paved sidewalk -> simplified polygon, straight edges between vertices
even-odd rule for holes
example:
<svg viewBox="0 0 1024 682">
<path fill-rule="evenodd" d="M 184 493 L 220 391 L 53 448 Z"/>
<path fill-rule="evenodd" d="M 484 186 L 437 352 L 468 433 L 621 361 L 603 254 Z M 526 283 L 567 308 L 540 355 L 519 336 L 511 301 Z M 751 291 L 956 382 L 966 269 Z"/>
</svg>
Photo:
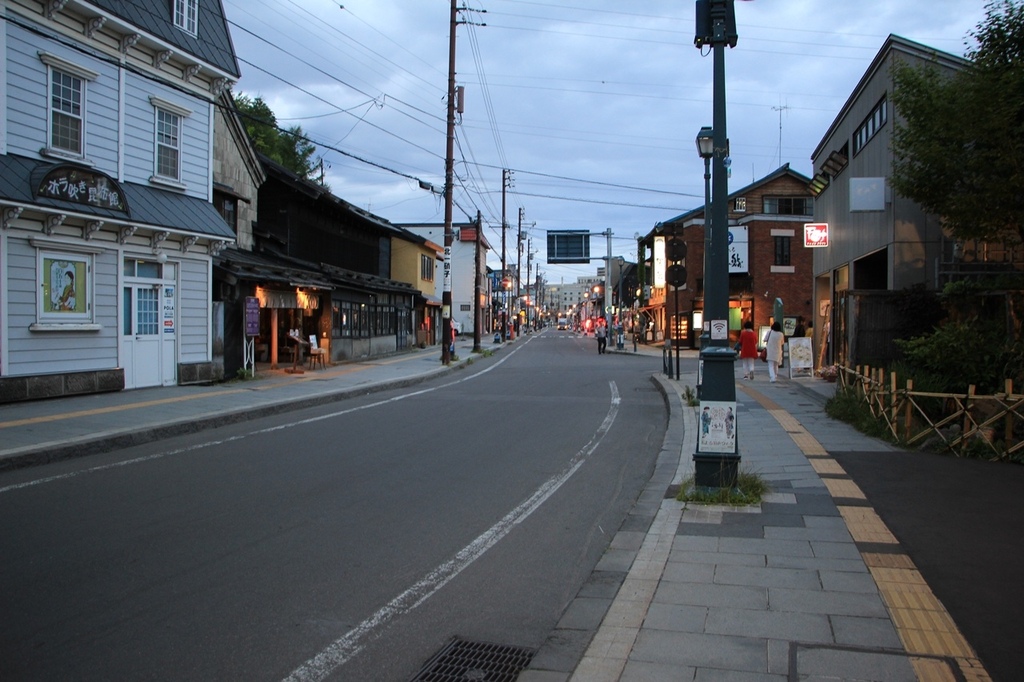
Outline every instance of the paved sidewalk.
<svg viewBox="0 0 1024 682">
<path fill-rule="evenodd" d="M 824 415 L 822 407 L 836 386 L 808 376 L 769 384 L 764 368 L 754 381 L 737 380 L 737 429 L 744 471 L 756 472 L 769 481 L 772 491 L 757 508 L 704 507 L 680 504 L 669 494 L 691 473 L 696 431 L 695 410 L 684 407 L 679 393 L 697 379 L 684 373 L 680 382 L 657 376 L 671 408 L 668 434 L 651 482 L 550 638 L 519 678 L 519 682 L 628 682 L 676 680 L 861 680 L 866 681 L 989 680 L 986 671 L 943 607 L 864 496 L 829 453 L 885 451 L 892 448 Z"/>
<path fill-rule="evenodd" d="M 0 405 L 0 470 L 29 466 L 157 440 L 161 438 L 338 400 L 345 397 L 402 386 L 461 368 L 474 357 L 472 338 L 457 338 L 454 359 L 447 367 L 441 363 L 439 346 L 378 359 L 334 365 L 297 374 L 258 363 L 256 379 L 208 385 L 172 386 Z M 491 337 L 481 343 L 482 352 L 500 351 L 503 345 L 491 343 Z"/>
</svg>

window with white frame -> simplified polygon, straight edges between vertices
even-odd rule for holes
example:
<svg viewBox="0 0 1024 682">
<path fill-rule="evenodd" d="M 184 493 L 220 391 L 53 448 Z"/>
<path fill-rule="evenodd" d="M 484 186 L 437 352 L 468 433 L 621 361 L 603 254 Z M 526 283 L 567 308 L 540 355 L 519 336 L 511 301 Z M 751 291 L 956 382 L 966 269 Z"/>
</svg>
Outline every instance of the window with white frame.
<svg viewBox="0 0 1024 682">
<path fill-rule="evenodd" d="M 157 107 L 156 112 L 156 176 L 176 180 L 180 180 L 180 139 L 181 117 L 174 113 Z"/>
<path fill-rule="evenodd" d="M 87 82 L 98 77 L 97 73 L 49 53 L 40 52 L 39 57 L 48 68 L 48 87 L 47 144 L 42 153 L 65 157 L 84 158 L 86 149 L 86 122 Z"/>
<path fill-rule="evenodd" d="M 154 176 L 153 180 L 177 183 L 181 183 L 181 159 L 182 131 L 184 120 L 192 112 L 182 107 L 156 97 L 151 97 L 150 100 L 154 107 L 155 113 L 155 141 Z"/>
<path fill-rule="evenodd" d="M 51 69 L 51 108 L 50 125 L 51 129 L 50 144 L 52 148 L 79 156 L 83 155 L 84 104 L 85 80 L 56 69 Z"/>
<path fill-rule="evenodd" d="M 174 25 L 180 29 L 192 35 L 197 35 L 198 0 L 173 0 L 174 4 Z"/>
</svg>

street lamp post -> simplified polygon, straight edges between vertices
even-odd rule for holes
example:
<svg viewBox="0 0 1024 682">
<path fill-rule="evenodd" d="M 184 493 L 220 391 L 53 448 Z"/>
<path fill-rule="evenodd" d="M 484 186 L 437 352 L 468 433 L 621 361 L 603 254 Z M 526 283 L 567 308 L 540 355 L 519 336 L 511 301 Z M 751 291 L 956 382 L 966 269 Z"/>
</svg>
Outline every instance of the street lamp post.
<svg viewBox="0 0 1024 682">
<path fill-rule="evenodd" d="M 709 325 L 710 338 L 700 353 L 703 379 L 700 400 L 701 423 L 698 430 L 697 451 L 693 454 L 695 486 L 711 488 L 731 488 L 736 484 L 740 459 L 738 446 L 736 412 L 736 394 L 734 374 L 735 353 L 729 344 L 728 329 L 729 288 L 727 140 L 724 53 L 726 45 L 734 47 L 737 40 L 733 0 L 697 0 L 695 46 L 700 48 L 710 44 L 713 54 L 713 97 L 712 156 L 713 166 L 710 209 L 710 242 L 705 257 L 704 319 Z M 702 145 L 700 149 L 702 157 L 705 149 Z"/>
<path fill-rule="evenodd" d="M 713 129 L 709 126 L 703 126 L 696 137 L 696 143 L 699 155 L 704 161 L 705 201 L 704 207 L 705 273 L 708 269 L 706 260 L 711 249 L 711 161 L 714 155 L 714 146 Z M 703 324 L 700 333 L 700 349 L 706 348 L 710 334 L 704 333 Z M 698 391 L 702 387 L 698 386 Z"/>
</svg>

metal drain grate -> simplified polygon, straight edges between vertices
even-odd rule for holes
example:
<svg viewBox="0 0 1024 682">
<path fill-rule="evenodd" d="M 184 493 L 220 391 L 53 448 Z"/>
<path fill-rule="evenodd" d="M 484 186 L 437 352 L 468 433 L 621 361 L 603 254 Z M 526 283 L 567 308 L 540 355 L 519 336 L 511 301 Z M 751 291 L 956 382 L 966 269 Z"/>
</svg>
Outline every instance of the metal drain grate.
<svg viewBox="0 0 1024 682">
<path fill-rule="evenodd" d="M 528 666 L 534 654 L 531 650 L 509 646 L 484 643 L 455 639 L 434 656 L 410 682 L 515 682 L 520 672 Z"/>
</svg>

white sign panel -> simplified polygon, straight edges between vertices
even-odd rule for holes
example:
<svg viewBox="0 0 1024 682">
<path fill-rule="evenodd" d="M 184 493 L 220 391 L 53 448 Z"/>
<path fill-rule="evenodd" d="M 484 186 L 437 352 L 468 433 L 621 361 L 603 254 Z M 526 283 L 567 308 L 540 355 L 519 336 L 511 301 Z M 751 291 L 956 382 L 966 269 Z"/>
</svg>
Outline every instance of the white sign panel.
<svg viewBox="0 0 1024 682">
<path fill-rule="evenodd" d="M 736 403 L 720 401 L 700 401 L 698 452 L 703 453 L 720 453 L 731 454 L 736 452 Z"/>
<path fill-rule="evenodd" d="M 729 250 L 729 273 L 746 273 L 749 269 L 749 252 L 748 229 L 746 226 L 733 226 L 729 228 L 729 242 L 728 246 Z"/>
<path fill-rule="evenodd" d="M 885 209 L 885 178 L 881 177 L 874 178 L 850 178 L 850 212 L 867 211 L 881 211 Z"/>
<path fill-rule="evenodd" d="M 451 273 L 452 259 L 452 250 L 450 246 L 446 246 L 444 249 L 443 272 L 443 292 L 452 292 L 452 277 Z"/>
<path fill-rule="evenodd" d="M 661 236 L 654 237 L 653 260 L 653 279 L 655 288 L 665 288 L 666 284 L 665 278 L 666 262 L 665 237 Z"/>
</svg>

